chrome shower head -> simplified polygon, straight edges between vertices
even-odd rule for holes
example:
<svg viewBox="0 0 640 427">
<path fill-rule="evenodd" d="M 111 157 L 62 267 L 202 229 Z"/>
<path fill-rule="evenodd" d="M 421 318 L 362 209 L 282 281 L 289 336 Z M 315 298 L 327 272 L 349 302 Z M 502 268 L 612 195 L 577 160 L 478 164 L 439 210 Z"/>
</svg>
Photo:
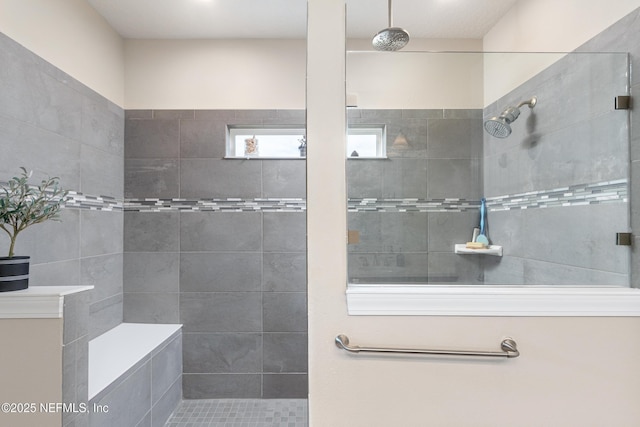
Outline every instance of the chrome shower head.
<svg viewBox="0 0 640 427">
<path fill-rule="evenodd" d="M 499 116 L 492 117 L 484 122 L 484 128 L 490 135 L 499 138 L 506 138 L 511 134 L 512 130 L 510 124 L 518 118 L 520 114 L 519 108 L 524 105 L 528 105 L 531 109 L 537 104 L 537 97 L 532 97 L 531 99 L 521 102 L 515 107 L 509 107 L 502 112 Z"/>
<path fill-rule="evenodd" d="M 409 41 L 409 34 L 401 28 L 397 27 L 391 27 L 379 31 L 374 37 L 372 41 L 373 46 L 376 50 L 383 51 L 396 51 L 402 49 Z"/>
<path fill-rule="evenodd" d="M 374 49 L 381 51 L 396 51 L 402 49 L 409 42 L 410 38 L 408 32 L 401 28 L 397 27 L 393 27 L 392 12 L 392 0 L 388 0 L 388 5 L 389 27 L 378 32 L 373 38 L 372 43 Z"/>
</svg>

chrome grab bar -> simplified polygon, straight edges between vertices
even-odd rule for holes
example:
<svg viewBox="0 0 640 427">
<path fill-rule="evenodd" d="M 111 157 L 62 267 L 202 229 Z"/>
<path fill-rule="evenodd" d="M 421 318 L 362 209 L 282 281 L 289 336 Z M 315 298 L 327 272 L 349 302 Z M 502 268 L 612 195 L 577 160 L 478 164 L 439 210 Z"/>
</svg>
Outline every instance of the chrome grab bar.
<svg viewBox="0 0 640 427">
<path fill-rule="evenodd" d="M 352 353 L 384 353 L 407 354 L 424 354 L 431 355 L 454 356 L 488 357 L 501 358 L 515 358 L 520 355 L 515 341 L 510 338 L 505 338 L 501 343 L 501 351 L 473 351 L 441 350 L 412 349 L 394 348 L 384 348 L 362 347 L 351 345 L 349 339 L 346 335 L 341 334 L 335 337 L 335 343 L 337 347 Z"/>
</svg>

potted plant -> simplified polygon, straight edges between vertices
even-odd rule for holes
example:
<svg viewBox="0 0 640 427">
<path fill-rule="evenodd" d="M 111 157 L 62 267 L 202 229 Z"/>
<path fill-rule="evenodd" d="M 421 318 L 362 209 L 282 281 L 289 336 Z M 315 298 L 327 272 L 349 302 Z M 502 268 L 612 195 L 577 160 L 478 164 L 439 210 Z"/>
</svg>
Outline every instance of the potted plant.
<svg viewBox="0 0 640 427">
<path fill-rule="evenodd" d="M 28 185 L 28 180 L 33 174 L 21 166 L 22 174 L 12 178 L 2 188 L 0 195 L 0 228 L 6 232 L 10 239 L 8 257 L 0 257 L 0 292 L 26 289 L 28 285 L 29 267 L 30 256 L 14 256 L 14 250 L 17 236 L 29 226 L 40 223 L 50 219 L 54 220 L 58 219 L 58 213 L 64 202 L 67 192 L 59 188 L 59 179 L 55 177 L 42 180 L 39 186 Z"/>
</svg>

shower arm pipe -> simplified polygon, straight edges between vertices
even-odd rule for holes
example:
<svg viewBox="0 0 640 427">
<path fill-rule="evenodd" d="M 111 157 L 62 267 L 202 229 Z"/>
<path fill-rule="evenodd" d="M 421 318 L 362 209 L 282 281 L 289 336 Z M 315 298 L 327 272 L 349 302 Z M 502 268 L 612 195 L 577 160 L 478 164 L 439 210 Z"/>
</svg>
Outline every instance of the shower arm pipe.
<svg viewBox="0 0 640 427">
<path fill-rule="evenodd" d="M 521 107 L 528 104 L 529 108 L 533 108 L 536 105 L 537 101 L 537 97 L 533 97 L 527 100 L 521 102 L 515 107 L 519 109 Z"/>
<path fill-rule="evenodd" d="M 345 350 L 351 353 L 372 353 L 395 354 L 406 354 L 448 356 L 477 357 L 500 358 L 515 358 L 520 355 L 515 341 L 510 338 L 505 338 L 501 343 L 501 351 L 474 351 L 452 350 L 437 350 L 419 349 L 363 347 L 351 345 L 348 336 L 341 334 L 335 337 L 335 343 L 338 348 Z"/>
<path fill-rule="evenodd" d="M 392 0 L 388 0 L 388 26 L 389 28 L 393 27 L 393 17 L 392 4 Z"/>
</svg>

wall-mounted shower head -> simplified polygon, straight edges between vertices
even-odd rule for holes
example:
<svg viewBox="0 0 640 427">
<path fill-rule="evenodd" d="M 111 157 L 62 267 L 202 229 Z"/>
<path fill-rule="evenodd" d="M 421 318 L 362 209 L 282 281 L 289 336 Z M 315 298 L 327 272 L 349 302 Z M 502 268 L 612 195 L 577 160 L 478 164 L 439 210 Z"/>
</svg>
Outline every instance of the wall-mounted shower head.
<svg viewBox="0 0 640 427">
<path fill-rule="evenodd" d="M 402 49 L 409 42 L 410 36 L 404 29 L 397 27 L 393 27 L 392 12 L 392 0 L 388 0 L 388 5 L 389 27 L 378 32 L 373 38 L 372 42 L 374 49 L 381 51 L 396 51 Z"/>
<path fill-rule="evenodd" d="M 484 128 L 490 135 L 499 138 L 506 138 L 511 134 L 512 130 L 510 124 L 518 118 L 520 114 L 520 107 L 527 104 L 531 109 L 537 104 L 537 99 L 535 96 L 530 99 L 519 103 L 516 107 L 509 107 L 503 111 L 500 115 L 489 119 L 484 122 Z"/>
</svg>

